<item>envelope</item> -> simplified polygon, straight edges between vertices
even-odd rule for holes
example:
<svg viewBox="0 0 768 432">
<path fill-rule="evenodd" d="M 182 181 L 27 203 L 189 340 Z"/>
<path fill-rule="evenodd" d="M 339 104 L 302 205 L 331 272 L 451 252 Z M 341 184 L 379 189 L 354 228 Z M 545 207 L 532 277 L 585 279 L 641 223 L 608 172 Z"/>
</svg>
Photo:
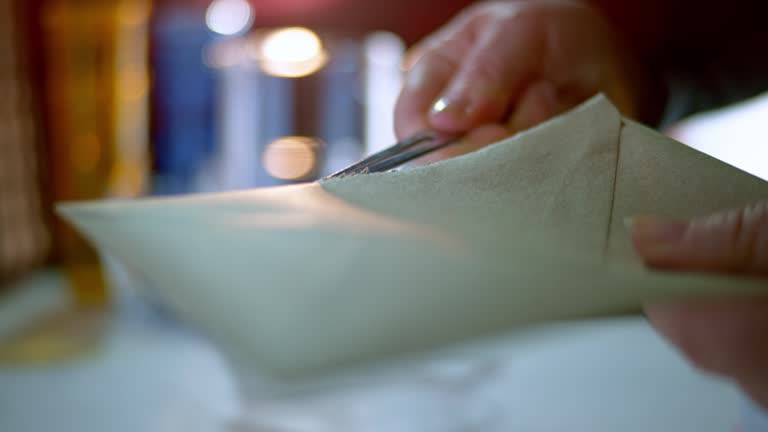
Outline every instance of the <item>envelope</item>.
<svg viewBox="0 0 768 432">
<path fill-rule="evenodd" d="M 684 218 L 768 199 L 768 183 L 661 135 L 622 116 L 606 98 L 598 96 L 574 110 L 523 133 L 470 154 L 430 165 L 396 172 L 361 175 L 300 185 L 184 197 L 68 204 L 61 206 L 61 213 L 98 245 L 144 276 L 158 296 L 182 318 L 202 328 L 231 353 L 275 377 L 294 378 L 390 359 L 503 333 L 523 326 L 550 321 L 635 313 L 646 303 L 718 296 L 751 296 L 768 294 L 766 280 L 687 273 L 664 273 L 647 270 L 633 253 L 623 219 L 642 214 Z"/>
</svg>

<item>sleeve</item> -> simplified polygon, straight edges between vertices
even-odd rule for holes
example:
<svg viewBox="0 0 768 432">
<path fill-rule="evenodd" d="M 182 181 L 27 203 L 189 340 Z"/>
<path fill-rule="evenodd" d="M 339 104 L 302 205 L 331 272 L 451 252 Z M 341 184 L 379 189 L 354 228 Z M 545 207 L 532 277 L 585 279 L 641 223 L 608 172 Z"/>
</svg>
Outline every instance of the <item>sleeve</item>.
<svg viewBox="0 0 768 432">
<path fill-rule="evenodd" d="M 751 32 L 733 31 L 733 36 L 728 39 L 729 44 L 717 43 L 690 48 L 678 47 L 666 54 L 668 59 L 661 63 L 661 76 L 666 92 L 666 102 L 659 126 L 667 125 L 694 113 L 713 109 L 744 100 L 760 94 L 768 89 L 768 13 L 762 13 L 763 27 L 754 27 Z"/>
<path fill-rule="evenodd" d="M 716 108 L 752 97 L 768 89 L 768 3 L 764 0 L 731 0 L 728 4 L 687 0 L 658 0 L 617 2 L 610 0 L 589 0 L 600 9 L 622 34 L 626 47 L 631 50 L 648 70 L 654 81 L 658 82 L 660 111 L 657 126 L 663 126 L 694 113 Z"/>
</svg>

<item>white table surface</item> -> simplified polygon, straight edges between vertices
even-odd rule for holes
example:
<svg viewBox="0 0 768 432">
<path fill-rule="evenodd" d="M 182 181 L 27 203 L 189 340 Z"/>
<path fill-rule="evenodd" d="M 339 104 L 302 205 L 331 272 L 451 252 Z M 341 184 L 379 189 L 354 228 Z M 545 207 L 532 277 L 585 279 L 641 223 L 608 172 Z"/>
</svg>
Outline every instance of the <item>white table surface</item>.
<svg viewBox="0 0 768 432">
<path fill-rule="evenodd" d="M 639 318 L 575 324 L 519 335 L 471 361 L 443 359 L 392 382 L 289 402 L 243 403 L 236 389 L 236 382 L 221 355 L 206 340 L 168 321 L 130 312 L 115 319 L 108 330 L 105 346 L 97 353 L 75 363 L 41 368 L 0 368 L 0 431 L 6 432 L 165 432 L 169 431 L 318 432 L 346 430 L 358 432 L 391 431 L 530 431 L 534 432 L 625 431 L 732 431 L 742 415 L 743 399 L 732 385 L 694 371 Z"/>
</svg>

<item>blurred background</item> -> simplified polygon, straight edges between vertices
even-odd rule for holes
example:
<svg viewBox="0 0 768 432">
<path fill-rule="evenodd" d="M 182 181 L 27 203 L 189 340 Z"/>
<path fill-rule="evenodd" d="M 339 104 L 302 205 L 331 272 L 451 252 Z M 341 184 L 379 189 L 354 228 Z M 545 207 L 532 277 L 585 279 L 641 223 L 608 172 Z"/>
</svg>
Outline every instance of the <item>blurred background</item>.
<svg viewBox="0 0 768 432">
<path fill-rule="evenodd" d="M 108 301 L 97 255 L 70 229 L 53 216 L 53 203 L 61 201 L 209 192 L 310 181 L 341 168 L 394 141 L 391 111 L 400 88 L 402 56 L 407 45 L 423 37 L 470 1 L 461 0 L 444 1 L 436 12 L 428 0 L 391 1 L 372 10 L 366 2 L 345 0 L 1 0 L 2 44 L 0 86 L 3 95 L 2 180 L 3 195 L 0 222 L 0 277 L 5 282 L 46 261 L 62 265 L 74 285 L 78 304 L 99 306 Z"/>
<path fill-rule="evenodd" d="M 309 181 L 339 169 L 393 142 L 392 111 L 401 83 L 401 63 L 405 50 L 472 1 L 468 0 L 387 0 L 376 3 L 359 0 L 0 0 L 0 430 L 67 430 L 220 430 L 200 418 L 206 412 L 230 412 L 235 403 L 226 368 L 212 349 L 194 336 L 125 305 L 125 285 L 140 285 L 110 259 L 92 250 L 75 232 L 54 216 L 53 205 L 61 201 L 212 192 Z M 682 123 L 669 132 L 677 138 L 758 175 L 767 176 L 764 120 L 768 114 L 768 98 L 758 98 L 744 105 Z M 476 369 L 447 367 L 448 384 L 437 389 L 408 382 L 406 403 L 392 393 L 380 392 L 381 415 L 392 421 L 414 401 L 422 401 L 421 410 L 458 427 L 464 424 L 444 413 L 470 406 L 455 391 L 494 393 L 506 391 L 496 387 L 456 387 Z M 735 390 L 722 391 L 721 384 L 703 384 L 695 391 L 714 406 L 727 408 L 726 419 L 703 418 L 701 425 L 730 424 Z M 306 411 L 289 411 L 279 406 L 275 411 L 290 427 L 264 426 L 256 415 L 251 430 L 319 431 L 324 429 L 306 418 Z M 659 353 L 660 365 L 674 357 L 643 328 L 627 323 L 626 332 L 612 337 L 637 345 Z M 453 430 L 404 420 L 379 430 Z M 487 431 L 485 414 L 471 412 L 469 423 Z M 373 416 L 367 405 L 350 408 L 357 420 Z M 520 380 L 529 375 L 502 370 Z M 555 405 L 554 392 L 541 400 Z M 92 409 L 104 409 L 111 414 L 93 415 Z M 71 391 L 75 398 L 64 397 L 56 391 Z M 532 416 L 520 410 L 518 420 Z M 645 350 L 645 362 L 655 358 Z M 504 380 L 484 375 L 491 382 Z"/>
</svg>

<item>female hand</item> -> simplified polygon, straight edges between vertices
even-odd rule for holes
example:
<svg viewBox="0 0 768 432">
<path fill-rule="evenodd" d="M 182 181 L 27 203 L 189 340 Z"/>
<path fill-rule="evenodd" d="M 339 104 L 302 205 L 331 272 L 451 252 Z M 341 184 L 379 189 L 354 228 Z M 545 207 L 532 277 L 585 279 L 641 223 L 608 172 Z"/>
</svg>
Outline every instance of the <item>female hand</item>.
<svg viewBox="0 0 768 432">
<path fill-rule="evenodd" d="M 736 381 L 755 402 L 768 410 L 768 297 L 751 301 L 737 300 L 726 302 L 703 302 L 680 305 L 656 305 L 645 308 L 647 315 L 654 326 L 686 355 L 693 364 L 704 370 L 728 377 Z M 662 269 L 692 271 L 703 271 L 760 276 L 768 276 L 768 202 L 743 209 L 718 214 L 689 222 L 672 222 L 651 218 L 638 218 L 632 224 L 632 235 L 637 250 L 649 266 Z"/>
<path fill-rule="evenodd" d="M 597 11 L 583 2 L 562 0 L 518 1 L 480 3 L 468 8 L 451 22 L 414 48 L 404 86 L 395 110 L 395 126 L 399 138 L 427 129 L 445 132 L 466 134 L 465 144 L 450 147 L 450 153 L 441 153 L 440 158 L 469 151 L 535 125 L 572 107 L 599 92 L 607 94 L 624 114 L 633 117 L 641 116 L 645 110 L 641 96 L 647 89 L 646 78 L 637 63 L 620 43 L 621 37 Z"/>
</svg>

